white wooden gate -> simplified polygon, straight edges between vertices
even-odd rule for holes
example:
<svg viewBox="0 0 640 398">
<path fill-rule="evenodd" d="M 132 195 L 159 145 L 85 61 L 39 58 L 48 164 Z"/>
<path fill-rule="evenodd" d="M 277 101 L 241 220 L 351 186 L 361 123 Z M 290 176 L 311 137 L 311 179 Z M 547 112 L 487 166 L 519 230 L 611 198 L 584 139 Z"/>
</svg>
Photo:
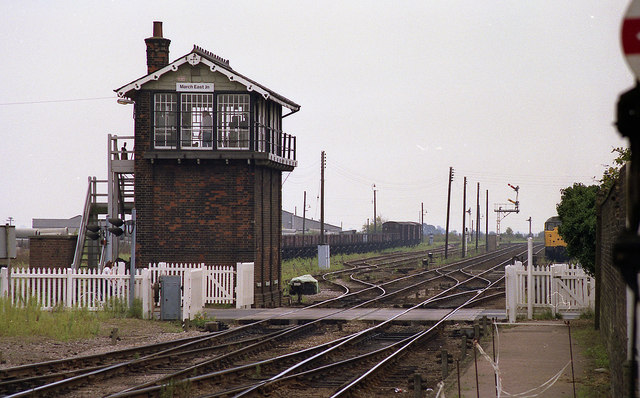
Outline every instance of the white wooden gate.
<svg viewBox="0 0 640 398">
<path fill-rule="evenodd" d="M 203 269 L 203 280 L 204 284 L 203 289 L 205 304 L 233 304 L 235 299 L 235 270 L 233 266 L 207 266 L 203 263 L 172 263 L 160 262 L 156 264 L 149 264 L 148 268 L 150 272 L 152 285 L 158 281 L 160 275 L 179 275 L 181 279 L 181 285 L 184 286 L 185 280 L 185 273 L 192 270 Z"/>
<path fill-rule="evenodd" d="M 533 309 L 550 309 L 554 317 L 557 312 L 578 314 L 587 309 L 595 309 L 595 279 L 589 277 L 579 265 L 567 264 L 554 264 L 550 266 L 532 266 Z M 523 310 L 526 314 L 528 293 L 527 278 L 527 269 L 521 262 L 505 267 L 506 305 L 507 313 L 511 319 Z"/>
</svg>

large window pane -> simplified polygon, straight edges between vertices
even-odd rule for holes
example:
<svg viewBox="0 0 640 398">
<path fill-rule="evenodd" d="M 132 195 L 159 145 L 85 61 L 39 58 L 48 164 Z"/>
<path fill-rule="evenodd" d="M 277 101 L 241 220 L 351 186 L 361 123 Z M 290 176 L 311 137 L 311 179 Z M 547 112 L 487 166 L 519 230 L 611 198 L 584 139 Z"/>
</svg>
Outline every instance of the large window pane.
<svg viewBox="0 0 640 398">
<path fill-rule="evenodd" d="M 213 94 L 183 93 L 181 96 L 181 147 L 185 149 L 208 149 L 212 147 L 213 143 L 213 125 L 212 121 L 213 109 Z"/>
<path fill-rule="evenodd" d="M 154 99 L 154 148 L 176 148 L 176 139 L 177 125 L 176 121 L 177 107 L 177 94 L 155 94 Z"/>
<path fill-rule="evenodd" d="M 249 149 L 249 121 L 250 103 L 248 94 L 221 94 L 217 96 L 217 147 L 220 149 Z"/>
</svg>

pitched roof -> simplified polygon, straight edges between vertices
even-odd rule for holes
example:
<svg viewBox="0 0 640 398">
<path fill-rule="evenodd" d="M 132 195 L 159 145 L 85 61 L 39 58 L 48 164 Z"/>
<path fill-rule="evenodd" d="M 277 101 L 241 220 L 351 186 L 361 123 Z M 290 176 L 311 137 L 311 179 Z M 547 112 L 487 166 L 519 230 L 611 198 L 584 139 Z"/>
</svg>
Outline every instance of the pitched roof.
<svg viewBox="0 0 640 398">
<path fill-rule="evenodd" d="M 230 67 L 229 61 L 218 56 L 195 45 L 191 52 L 181 57 L 164 67 L 154 72 L 142 77 L 115 90 L 119 97 L 125 97 L 133 90 L 140 90 L 145 83 L 153 80 L 157 80 L 166 73 L 177 71 L 181 65 L 188 63 L 194 66 L 202 63 L 208 66 L 212 72 L 218 72 L 224 74 L 231 81 L 237 82 L 245 86 L 248 91 L 254 91 L 258 93 L 262 96 L 290 109 L 295 112 L 301 109 L 299 105 L 274 91 L 237 72 Z"/>
</svg>

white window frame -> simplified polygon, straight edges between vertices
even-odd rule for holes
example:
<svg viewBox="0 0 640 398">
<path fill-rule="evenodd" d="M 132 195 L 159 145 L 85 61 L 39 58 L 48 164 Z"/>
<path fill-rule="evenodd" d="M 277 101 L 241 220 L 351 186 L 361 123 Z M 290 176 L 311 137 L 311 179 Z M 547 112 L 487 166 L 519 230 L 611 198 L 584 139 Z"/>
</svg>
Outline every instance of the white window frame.
<svg viewBox="0 0 640 398">
<path fill-rule="evenodd" d="M 153 142 L 153 147 L 160 149 L 176 149 L 178 128 L 177 124 L 178 110 L 178 98 L 177 93 L 158 93 L 154 95 L 154 111 Z M 162 145 L 157 145 L 159 141 Z"/>
<path fill-rule="evenodd" d="M 246 150 L 250 149 L 250 117 L 251 107 L 249 94 L 229 93 L 217 94 L 217 141 L 217 149 L 224 150 Z"/>
<path fill-rule="evenodd" d="M 211 150 L 213 145 L 213 122 L 214 98 L 213 93 L 181 93 L 180 102 L 180 134 L 181 138 L 180 145 L 181 149 L 188 150 Z"/>
</svg>

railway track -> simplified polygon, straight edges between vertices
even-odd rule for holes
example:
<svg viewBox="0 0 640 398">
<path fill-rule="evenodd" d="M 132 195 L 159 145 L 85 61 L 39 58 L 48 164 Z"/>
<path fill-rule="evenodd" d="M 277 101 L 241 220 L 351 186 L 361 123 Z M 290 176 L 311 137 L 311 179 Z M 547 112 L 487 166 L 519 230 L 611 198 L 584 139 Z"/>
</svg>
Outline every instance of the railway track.
<svg viewBox="0 0 640 398">
<path fill-rule="evenodd" d="M 378 283 L 365 281 L 357 291 L 347 287 L 341 296 L 305 307 L 336 306 L 336 312 L 396 300 L 402 301 L 428 284 L 448 282 L 435 294 L 415 301 L 399 315 L 373 326 L 330 324 L 323 322 L 328 316 L 300 325 L 276 328 L 266 326 L 272 319 L 260 321 L 231 330 L 188 340 L 167 343 L 162 347 L 146 347 L 136 354 L 120 352 L 96 362 L 79 361 L 77 365 L 71 365 L 71 360 L 59 361 L 64 366 L 56 368 L 53 363 L 41 364 L 38 377 L 26 372 L 26 367 L 5 369 L 1 380 L 9 381 L 0 392 L 9 396 L 55 396 L 63 392 L 71 396 L 112 393 L 113 397 L 138 396 L 160 396 L 171 389 L 184 388 L 204 396 L 257 396 L 273 389 L 290 391 L 291 396 L 299 396 L 301 385 L 315 385 L 308 380 L 318 380 L 315 393 L 331 391 L 341 394 L 353 394 L 342 388 L 360 379 L 362 369 L 385 368 L 390 365 L 378 365 L 385 358 L 398 356 L 419 342 L 435 341 L 444 322 L 459 309 L 477 302 L 483 294 L 496 291 L 501 279 L 496 271 L 514 254 L 512 250 L 494 253 L 494 266 L 488 266 L 489 256 L 469 259 L 434 269 L 417 271 Z M 401 315 L 437 302 L 444 303 L 445 298 L 465 301 L 429 328 L 401 327 L 392 323 Z M 338 274 L 352 276 L 383 266 L 366 262 Z M 396 267 L 404 261 L 417 261 L 395 257 L 385 267 Z M 345 300 L 351 303 L 345 308 Z"/>
</svg>

